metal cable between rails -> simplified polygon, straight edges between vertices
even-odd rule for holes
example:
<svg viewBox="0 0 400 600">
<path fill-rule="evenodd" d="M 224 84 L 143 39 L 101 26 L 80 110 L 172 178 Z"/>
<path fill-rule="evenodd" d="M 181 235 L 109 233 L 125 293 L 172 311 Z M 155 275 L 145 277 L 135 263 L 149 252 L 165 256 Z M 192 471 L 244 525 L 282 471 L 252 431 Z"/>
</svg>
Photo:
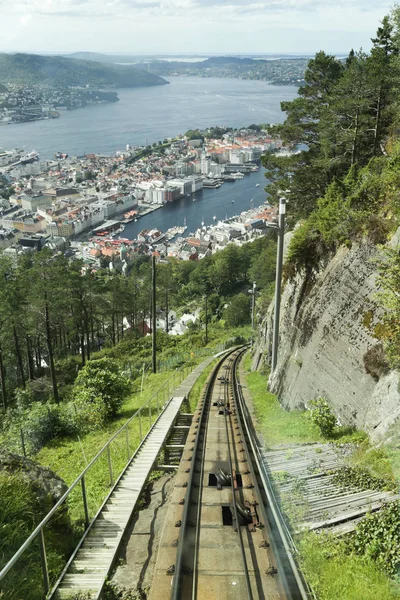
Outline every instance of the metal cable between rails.
<svg viewBox="0 0 400 600">
<path fill-rule="evenodd" d="M 224 356 L 216 365 L 207 384 L 201 412 L 198 423 L 198 429 L 193 449 L 193 456 L 190 469 L 186 495 L 179 536 L 174 575 L 172 583 L 171 600 L 178 600 L 183 599 L 181 586 L 182 582 L 182 573 L 184 546 L 186 532 L 188 520 L 188 516 L 190 505 L 190 497 L 193 486 L 193 481 L 196 459 L 195 459 L 199 443 L 201 428 L 204 418 L 207 404 L 211 397 L 211 392 L 218 372 L 221 366 L 228 356 L 234 352 L 234 351 Z M 205 447 L 205 438 L 204 445 Z"/>
</svg>

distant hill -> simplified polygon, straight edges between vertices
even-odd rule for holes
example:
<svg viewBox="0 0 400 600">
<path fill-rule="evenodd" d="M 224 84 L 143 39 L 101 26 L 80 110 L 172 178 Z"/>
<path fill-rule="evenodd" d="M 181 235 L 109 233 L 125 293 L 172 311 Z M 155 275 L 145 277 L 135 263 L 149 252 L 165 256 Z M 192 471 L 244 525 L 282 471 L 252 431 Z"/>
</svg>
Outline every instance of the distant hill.
<svg viewBox="0 0 400 600">
<path fill-rule="evenodd" d="M 114 85 L 118 88 L 125 88 L 160 85 L 168 83 L 160 77 L 129 65 L 108 65 L 99 62 L 79 60 L 57 56 L 45 56 L 30 54 L 10 54 L 0 53 L 0 81 L 5 83 L 30 84 L 43 84 L 51 86 L 83 86 L 88 85 L 97 87 Z"/>
<path fill-rule="evenodd" d="M 125 55 L 111 55 L 99 53 L 91 52 L 77 52 L 70 54 L 64 56 L 68 58 L 89 61 L 94 61 L 98 62 L 115 64 L 118 63 L 134 63 L 139 60 L 137 56 Z"/>
</svg>

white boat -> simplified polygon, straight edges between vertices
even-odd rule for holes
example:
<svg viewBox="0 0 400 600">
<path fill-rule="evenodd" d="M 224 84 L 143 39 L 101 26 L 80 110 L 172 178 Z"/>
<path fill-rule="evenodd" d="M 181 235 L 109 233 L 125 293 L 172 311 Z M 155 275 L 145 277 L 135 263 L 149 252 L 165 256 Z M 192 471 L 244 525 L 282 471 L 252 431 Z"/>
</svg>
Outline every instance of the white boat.
<svg viewBox="0 0 400 600">
<path fill-rule="evenodd" d="M 258 182 L 255 187 L 259 187 L 260 185 Z"/>
<path fill-rule="evenodd" d="M 217 218 L 214 214 L 213 219 L 215 222 L 217 219 Z"/>
<path fill-rule="evenodd" d="M 20 162 L 23 164 L 25 164 L 33 162 L 37 160 L 39 160 L 39 153 L 36 151 L 34 150 L 21 157 Z"/>
</svg>

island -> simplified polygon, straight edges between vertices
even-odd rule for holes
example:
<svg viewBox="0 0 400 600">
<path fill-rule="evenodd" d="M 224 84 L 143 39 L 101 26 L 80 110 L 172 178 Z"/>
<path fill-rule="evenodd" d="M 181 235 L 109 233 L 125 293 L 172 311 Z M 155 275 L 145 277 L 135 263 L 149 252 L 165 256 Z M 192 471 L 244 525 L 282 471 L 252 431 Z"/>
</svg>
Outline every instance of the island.
<svg viewBox="0 0 400 600">
<path fill-rule="evenodd" d="M 214 56 L 204 60 L 196 61 L 154 59 L 153 57 L 120 55 L 111 55 L 87 52 L 79 52 L 69 55 L 69 58 L 88 61 L 95 61 L 110 64 L 134 64 L 136 68 L 160 76 L 188 76 L 211 77 L 234 78 L 256 80 L 264 80 L 274 85 L 293 85 L 298 86 L 304 84 L 304 74 L 309 58 L 304 56 L 300 57 L 294 56 L 270 58 L 258 58 L 231 56 Z"/>
</svg>

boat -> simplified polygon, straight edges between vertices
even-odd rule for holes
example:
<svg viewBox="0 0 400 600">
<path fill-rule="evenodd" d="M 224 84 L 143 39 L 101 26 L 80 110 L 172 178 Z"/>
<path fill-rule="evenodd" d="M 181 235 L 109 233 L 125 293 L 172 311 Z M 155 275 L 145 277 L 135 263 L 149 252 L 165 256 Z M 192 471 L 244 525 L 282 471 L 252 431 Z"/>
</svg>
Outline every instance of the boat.
<svg viewBox="0 0 400 600">
<path fill-rule="evenodd" d="M 260 185 L 258 182 L 255 187 L 259 187 Z"/>
<path fill-rule="evenodd" d="M 193 202 L 195 202 L 195 200 L 197 199 L 193 198 Z"/>
<path fill-rule="evenodd" d="M 214 214 L 213 219 L 215 222 L 217 219 L 217 218 Z"/>
<path fill-rule="evenodd" d="M 20 160 L 21 164 L 26 164 L 39 160 L 39 153 L 36 151 L 34 150 L 30 152 L 23 156 L 22 156 Z"/>
<path fill-rule="evenodd" d="M 231 203 L 234 204 L 234 200 L 232 200 Z"/>
</svg>

